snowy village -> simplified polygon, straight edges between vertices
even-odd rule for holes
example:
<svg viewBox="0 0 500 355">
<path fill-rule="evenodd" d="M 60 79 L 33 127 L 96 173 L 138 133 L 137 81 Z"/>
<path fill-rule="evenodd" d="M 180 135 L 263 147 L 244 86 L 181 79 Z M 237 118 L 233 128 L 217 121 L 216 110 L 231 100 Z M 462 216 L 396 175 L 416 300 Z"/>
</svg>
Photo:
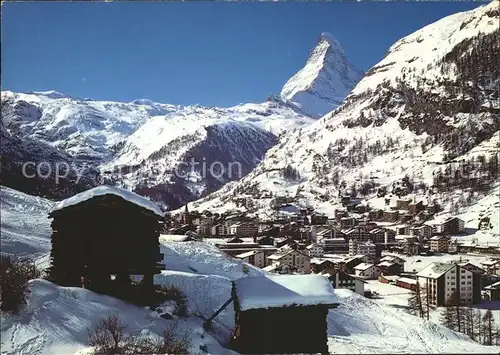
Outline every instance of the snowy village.
<svg viewBox="0 0 500 355">
<path fill-rule="evenodd" d="M 50 4 L 10 3 L 3 6 L 6 79 L 2 78 L 1 170 L 0 179 L 1 234 L 0 345 L 2 355 L 197 354 L 359 354 L 363 353 L 500 354 L 500 85 L 500 4 L 498 0 L 473 3 L 309 3 L 281 4 L 283 17 L 256 3 L 217 4 L 218 12 L 207 3 L 112 4 Z M 264 93 L 261 102 L 238 86 L 209 90 L 202 85 L 208 79 L 211 89 L 231 71 L 265 84 L 279 76 L 280 94 Z M 370 49 L 367 33 L 343 32 L 360 13 L 352 4 L 367 8 L 362 20 L 375 24 L 387 19 L 387 32 L 374 25 Z M 248 60 L 232 70 L 230 62 L 251 58 L 269 62 L 272 69 L 259 67 L 259 81 Z M 170 82 L 161 87 L 167 96 L 153 96 L 159 90 L 151 79 L 160 75 L 163 64 Z M 187 11 L 189 7 L 212 14 L 220 28 L 205 25 L 207 20 Z M 284 30 L 293 39 L 271 44 L 265 41 L 269 32 L 281 37 Z M 243 29 L 256 13 L 262 18 L 262 28 Z M 133 86 L 121 68 L 142 73 Z M 168 56 L 152 35 L 170 39 Z M 68 80 L 75 68 L 88 68 L 84 77 Z M 37 59 L 27 55 L 35 44 L 45 49 Z M 221 38 L 233 30 L 238 42 L 224 42 Z M 298 32 L 318 37 L 300 44 Z M 281 54 L 275 69 L 268 53 Z M 198 19 L 190 30 L 186 27 L 189 16 Z M 94 18 L 96 35 L 85 25 Z M 93 80 L 109 75 L 109 81 L 93 84 Z M 103 35 L 112 18 L 115 30 Z M 39 87 L 64 87 L 64 93 Z M 142 54 L 131 53 L 130 41 Z M 396 17 L 404 19 L 404 25 L 390 20 Z M 132 95 L 152 98 L 127 100 Z M 95 60 L 96 49 L 105 55 Z M 207 60 L 200 66 L 192 58 Z M 78 45 L 66 39 L 81 38 Z M 122 39 L 131 31 L 131 41 Z"/>
</svg>

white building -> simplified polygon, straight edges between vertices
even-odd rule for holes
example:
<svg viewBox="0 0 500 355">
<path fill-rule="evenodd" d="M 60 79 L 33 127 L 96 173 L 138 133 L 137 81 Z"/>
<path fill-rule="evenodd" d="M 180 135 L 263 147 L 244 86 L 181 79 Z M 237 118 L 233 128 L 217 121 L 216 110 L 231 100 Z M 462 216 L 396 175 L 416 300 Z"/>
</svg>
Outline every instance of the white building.
<svg viewBox="0 0 500 355">
<path fill-rule="evenodd" d="M 376 245 L 369 241 L 368 242 L 360 243 L 357 246 L 357 254 L 360 255 L 365 255 L 369 258 L 368 259 L 372 261 L 375 260 L 376 256 Z"/>
<path fill-rule="evenodd" d="M 352 238 L 350 239 L 349 240 L 349 255 L 352 256 L 358 255 L 358 243 L 356 239 Z"/>
<path fill-rule="evenodd" d="M 354 267 L 355 275 L 356 276 L 366 279 L 377 279 L 380 275 L 380 270 L 376 265 L 367 263 L 362 263 Z"/>
<path fill-rule="evenodd" d="M 257 250 L 254 250 L 246 252 L 236 255 L 235 257 L 244 261 L 257 267 L 262 268 L 266 266 L 266 262 L 265 253 L 262 251 Z"/>
<path fill-rule="evenodd" d="M 315 243 L 306 247 L 308 254 L 311 258 L 318 258 L 323 257 L 324 253 L 324 249 L 323 248 L 320 244 Z"/>
<path fill-rule="evenodd" d="M 295 250 L 291 250 L 289 251 L 282 252 L 275 254 L 271 255 L 267 257 L 267 265 L 271 265 L 277 263 L 281 265 L 288 265 L 297 269 L 304 273 L 311 273 L 310 259 L 312 259 L 307 255 L 299 251 Z"/>
<path fill-rule="evenodd" d="M 449 305 L 453 294 L 458 295 L 461 304 L 471 304 L 480 301 L 474 298 L 474 287 L 480 287 L 480 284 L 474 285 L 474 276 L 472 272 L 454 263 L 432 263 L 416 274 L 418 283 L 420 287 L 426 289 L 429 295 L 430 304 L 434 306 L 444 306 Z"/>
<path fill-rule="evenodd" d="M 363 280 L 356 276 L 348 274 L 342 271 L 338 271 L 332 274 L 327 272 L 321 273 L 321 275 L 327 276 L 332 283 L 333 287 L 336 289 L 348 289 L 352 291 L 361 295 L 364 295 L 364 284 L 368 282 Z"/>
</svg>

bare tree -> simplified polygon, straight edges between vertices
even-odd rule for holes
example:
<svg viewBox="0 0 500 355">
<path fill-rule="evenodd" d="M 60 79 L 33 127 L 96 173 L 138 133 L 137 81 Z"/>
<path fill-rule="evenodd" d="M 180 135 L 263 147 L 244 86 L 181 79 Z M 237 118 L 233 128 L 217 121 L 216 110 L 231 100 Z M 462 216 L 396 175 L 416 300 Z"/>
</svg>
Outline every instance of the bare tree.
<svg viewBox="0 0 500 355">
<path fill-rule="evenodd" d="M 94 323 L 92 327 L 88 329 L 88 344 L 96 348 L 94 354 L 119 354 L 123 352 L 123 347 L 124 333 L 126 328 L 117 314 L 110 314 Z"/>
</svg>

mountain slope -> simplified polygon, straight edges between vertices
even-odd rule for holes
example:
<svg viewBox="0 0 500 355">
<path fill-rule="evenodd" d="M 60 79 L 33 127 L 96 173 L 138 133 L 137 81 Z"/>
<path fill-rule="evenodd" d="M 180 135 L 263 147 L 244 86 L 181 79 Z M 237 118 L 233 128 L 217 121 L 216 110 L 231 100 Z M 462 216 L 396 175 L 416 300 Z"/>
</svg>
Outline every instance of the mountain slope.
<svg viewBox="0 0 500 355">
<path fill-rule="evenodd" d="M 495 61 L 499 56 L 498 0 L 474 10 L 449 16 L 402 39 L 392 46 L 384 59 L 367 73 L 340 107 L 306 128 L 293 132 L 268 151 L 264 160 L 245 178 L 222 189 L 193 205 L 194 208 L 234 208 L 233 196 L 247 194 L 253 201 L 253 212 L 269 217 L 272 212 L 269 201 L 258 199 L 264 189 L 278 195 L 290 195 L 298 205 L 312 204 L 320 210 L 331 213 L 340 202 L 337 196 L 348 188 L 363 192 L 365 198 L 371 198 L 380 186 L 390 189 L 407 175 L 418 188 L 417 194 L 448 204 L 453 196 L 453 191 L 460 188 L 470 203 L 488 193 L 491 184 L 499 179 L 498 175 L 499 121 L 500 108 L 498 98 L 499 69 Z M 450 174 L 459 170 L 463 172 L 459 179 Z M 437 191 L 425 188 L 436 184 Z M 466 68 L 477 68 L 473 73 Z"/>
<path fill-rule="evenodd" d="M 185 107 L 155 103 L 149 100 L 139 100 L 129 103 L 98 101 L 76 98 L 55 92 L 39 92 L 21 94 L 2 91 L 2 184 L 28 192 L 56 198 L 64 198 L 101 183 L 116 183 L 153 197 L 166 204 L 176 206 L 196 198 L 206 191 L 213 191 L 229 180 L 242 176 L 230 177 L 225 174 L 219 178 L 202 176 L 194 179 L 175 176 L 171 179 L 172 169 L 183 169 L 184 164 L 194 157 L 201 163 L 203 158 L 210 164 L 216 160 L 226 167 L 229 162 L 240 162 L 242 175 L 251 170 L 276 141 L 276 136 L 290 130 L 308 125 L 315 120 L 300 112 L 296 107 L 278 99 L 259 104 L 246 104 L 224 109 L 196 106 Z M 49 164 L 52 174 L 47 178 L 25 178 L 22 165 L 27 162 Z M 68 176 L 55 182 L 55 172 L 58 164 L 71 167 Z M 81 170 L 85 175 L 75 183 Z M 149 179 L 153 169 L 154 180 Z M 200 175 L 198 170 L 193 175 Z"/>
<path fill-rule="evenodd" d="M 281 97 L 286 100 L 293 102 L 303 110 L 313 117 L 320 117 L 339 106 L 347 95 L 362 77 L 363 73 L 352 66 L 348 61 L 343 48 L 339 42 L 330 34 L 323 32 L 320 36 L 317 44 L 311 53 L 304 67 L 291 77 L 283 87 L 281 93 Z"/>
<path fill-rule="evenodd" d="M 7 187 L 1 186 L 0 190 L 1 212 L 0 218 L 1 222 L 1 253 L 18 256 L 22 256 L 39 257 L 49 252 L 51 247 L 50 242 L 50 238 L 52 231 L 48 217 L 48 213 L 54 206 L 55 202 L 39 197 L 31 196 Z"/>
</svg>

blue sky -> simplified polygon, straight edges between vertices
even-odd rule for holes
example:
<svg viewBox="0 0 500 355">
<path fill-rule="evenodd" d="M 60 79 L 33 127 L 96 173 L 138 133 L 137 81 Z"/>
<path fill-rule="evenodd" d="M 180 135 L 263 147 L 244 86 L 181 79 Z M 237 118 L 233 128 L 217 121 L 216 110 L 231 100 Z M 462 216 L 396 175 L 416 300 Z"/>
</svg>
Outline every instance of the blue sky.
<svg viewBox="0 0 500 355">
<path fill-rule="evenodd" d="M 2 90 L 25 91 L 57 90 L 75 96 L 106 100 L 129 101 L 140 98 L 147 98 L 155 101 L 182 105 L 197 104 L 212 106 L 229 106 L 245 102 L 261 102 L 271 93 L 278 93 L 286 80 L 302 67 L 321 32 L 330 32 L 342 43 L 351 62 L 360 69 L 367 70 L 381 59 L 391 44 L 400 38 L 424 26 L 450 14 L 474 8 L 484 3 L 472 2 L 296 2 L 274 3 L 248 2 L 143 3 L 65 2 L 3 2 L 2 10 Z"/>
</svg>

